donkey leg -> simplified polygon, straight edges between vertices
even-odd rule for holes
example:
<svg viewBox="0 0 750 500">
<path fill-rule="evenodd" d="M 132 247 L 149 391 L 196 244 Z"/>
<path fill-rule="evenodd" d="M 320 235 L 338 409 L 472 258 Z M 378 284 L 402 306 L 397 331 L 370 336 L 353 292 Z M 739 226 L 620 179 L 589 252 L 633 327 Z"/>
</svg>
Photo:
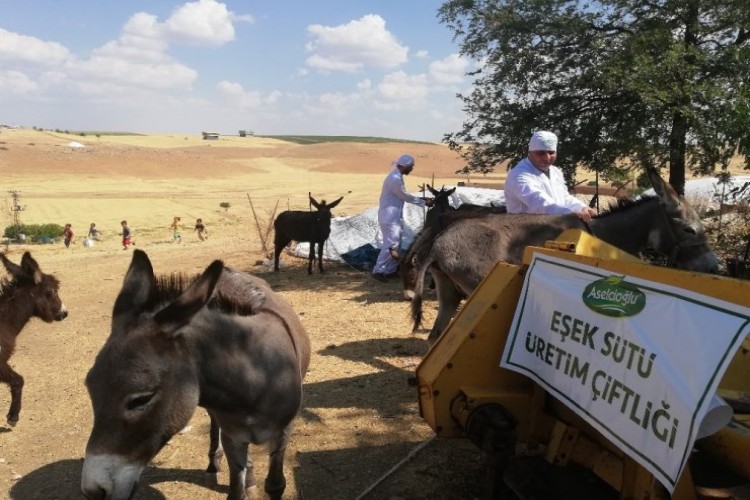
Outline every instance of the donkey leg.
<svg viewBox="0 0 750 500">
<path fill-rule="evenodd" d="M 460 303 L 462 295 L 453 282 L 442 272 L 433 267 L 432 274 L 435 280 L 438 300 L 438 313 L 432 329 L 427 340 L 428 344 L 432 346 L 448 326 Z"/>
<path fill-rule="evenodd" d="M 285 452 L 288 445 L 292 430 L 292 424 L 289 424 L 279 435 L 276 439 L 272 439 L 269 444 L 269 463 L 268 474 L 263 487 L 271 500 L 281 500 L 286 486 L 286 482 L 283 470 Z"/>
<path fill-rule="evenodd" d="M 322 241 L 324 242 L 318 242 L 317 246 L 318 248 L 318 264 L 319 270 L 321 274 L 324 273 L 323 262 L 323 258 L 322 260 L 323 255 L 324 243 L 326 242 Z"/>
<path fill-rule="evenodd" d="M 227 498 L 229 500 L 248 500 L 246 489 L 254 484 L 254 480 L 252 476 L 252 469 L 248 472 L 248 463 L 252 464 L 250 458 L 248 451 L 248 444 L 237 442 L 228 436 L 225 432 L 221 432 L 221 439 L 229 468 L 229 492 Z M 250 483 L 249 487 L 247 483 Z"/>
<path fill-rule="evenodd" d="M 207 473 L 211 473 L 215 476 L 221 468 L 221 460 L 224 454 L 220 439 L 221 433 L 220 427 L 214 416 L 209 411 L 210 423 L 210 441 L 208 455 L 209 462 L 206 471 Z"/>
<path fill-rule="evenodd" d="M 310 275 L 312 274 L 312 269 L 315 257 L 315 244 L 312 240 L 309 244 L 309 252 L 308 267 L 307 274 Z"/>
<path fill-rule="evenodd" d="M 291 240 L 287 240 L 287 239 L 283 237 L 279 237 L 277 233 L 274 243 L 274 271 L 279 272 L 279 261 L 280 255 L 282 251 Z"/>
<path fill-rule="evenodd" d="M 7 360 L 0 360 L 0 382 L 8 384 L 10 388 L 11 396 L 11 404 L 6 418 L 8 425 L 12 427 L 16 425 L 19 419 L 19 414 L 21 409 L 22 393 L 24 382 L 23 377 L 12 369 L 8 364 Z"/>
</svg>

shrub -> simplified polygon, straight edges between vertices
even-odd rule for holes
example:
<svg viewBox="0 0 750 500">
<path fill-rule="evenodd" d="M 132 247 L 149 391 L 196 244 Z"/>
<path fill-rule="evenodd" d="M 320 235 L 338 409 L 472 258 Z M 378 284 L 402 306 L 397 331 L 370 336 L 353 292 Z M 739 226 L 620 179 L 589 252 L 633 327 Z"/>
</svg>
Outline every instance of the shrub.
<svg viewBox="0 0 750 500">
<path fill-rule="evenodd" d="M 225 209 L 225 213 L 231 207 L 231 203 L 227 202 L 221 202 L 219 205 L 220 207 Z"/>
<path fill-rule="evenodd" d="M 3 236 L 7 238 L 17 239 L 19 234 L 25 234 L 28 242 L 38 242 L 41 240 L 48 240 L 58 238 L 63 234 L 64 227 L 58 224 L 24 224 L 19 226 L 12 225 L 5 228 Z"/>
</svg>

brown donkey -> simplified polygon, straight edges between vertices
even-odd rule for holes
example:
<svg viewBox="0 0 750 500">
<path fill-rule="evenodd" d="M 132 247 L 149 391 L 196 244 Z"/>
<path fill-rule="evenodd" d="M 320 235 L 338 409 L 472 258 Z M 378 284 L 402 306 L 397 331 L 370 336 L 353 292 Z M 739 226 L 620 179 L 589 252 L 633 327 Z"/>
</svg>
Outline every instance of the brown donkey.
<svg viewBox="0 0 750 500">
<path fill-rule="evenodd" d="M 127 499 L 132 497 L 142 471 L 168 440 L 188 423 L 197 406 L 206 408 L 212 421 L 209 472 L 215 472 L 218 459 L 222 453 L 218 445 L 219 434 L 229 466 L 229 499 L 238 500 L 247 498 L 246 489 L 254 485 L 252 460 L 248 452 L 249 444 L 268 443 L 270 458 L 265 490 L 273 500 L 281 497 L 286 485 L 283 469 L 284 454 L 290 437 L 292 422 L 301 407 L 303 379 L 310 361 L 310 343 L 304 328 L 293 308 L 262 279 L 226 268 L 221 261 L 215 261 L 188 287 L 182 279 L 156 279 L 146 252 L 136 250 L 113 309 L 111 333 L 85 380 L 94 410 L 94 425 L 87 444 L 81 484 L 82 492 L 91 499 Z"/>
<path fill-rule="evenodd" d="M 7 417 L 7 424 L 14 427 L 19 419 L 24 381 L 23 377 L 9 366 L 9 360 L 15 349 L 17 337 L 28 321 L 34 316 L 46 322 L 61 321 L 67 317 L 67 311 L 58 295 L 59 281 L 53 276 L 43 273 L 29 252 L 25 252 L 19 265 L 13 263 L 4 254 L 0 253 L 0 259 L 12 279 L 0 279 L 0 383 L 9 384 L 11 393 L 11 402 Z"/>
</svg>

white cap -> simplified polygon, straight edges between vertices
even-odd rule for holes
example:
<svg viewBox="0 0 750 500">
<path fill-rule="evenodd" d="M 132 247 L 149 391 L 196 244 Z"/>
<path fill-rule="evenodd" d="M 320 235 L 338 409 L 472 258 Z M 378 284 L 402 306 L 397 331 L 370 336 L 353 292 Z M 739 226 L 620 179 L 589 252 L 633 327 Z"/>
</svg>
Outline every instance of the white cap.
<svg viewBox="0 0 750 500">
<path fill-rule="evenodd" d="M 556 135 L 554 133 L 547 131 L 538 131 L 533 134 L 529 143 L 529 151 L 557 151 L 557 144 L 558 140 Z"/>
</svg>

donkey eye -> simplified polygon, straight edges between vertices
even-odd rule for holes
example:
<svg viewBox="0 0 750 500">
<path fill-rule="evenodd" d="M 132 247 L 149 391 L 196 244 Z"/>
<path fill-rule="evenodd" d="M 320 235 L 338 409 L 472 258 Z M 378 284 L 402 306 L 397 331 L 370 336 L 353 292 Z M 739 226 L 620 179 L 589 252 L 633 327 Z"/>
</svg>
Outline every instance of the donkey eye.
<svg viewBox="0 0 750 500">
<path fill-rule="evenodd" d="M 128 411 L 142 411 L 147 404 L 151 401 L 155 393 L 153 392 L 149 392 L 147 393 L 141 393 L 129 395 L 126 399 L 125 406 Z"/>
<path fill-rule="evenodd" d="M 684 228 L 685 232 L 689 234 L 693 234 L 693 235 L 697 234 L 696 230 L 691 227 L 688 226 Z"/>
</svg>

